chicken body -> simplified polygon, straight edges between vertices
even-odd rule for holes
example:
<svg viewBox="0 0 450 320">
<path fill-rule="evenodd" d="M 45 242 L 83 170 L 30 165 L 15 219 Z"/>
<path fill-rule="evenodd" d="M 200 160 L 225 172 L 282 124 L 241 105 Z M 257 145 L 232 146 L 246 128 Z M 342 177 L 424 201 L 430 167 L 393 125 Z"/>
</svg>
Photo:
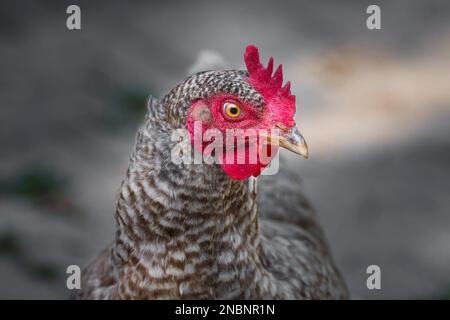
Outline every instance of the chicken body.
<svg viewBox="0 0 450 320">
<path fill-rule="evenodd" d="M 321 230 L 308 203 L 299 190 L 297 173 L 284 169 L 281 163 L 279 175 L 261 177 L 256 186 L 256 178 L 233 180 L 216 164 L 176 164 L 171 159 L 171 151 L 178 141 L 172 141 L 171 136 L 174 129 L 182 127 L 186 121 L 188 107 L 197 99 L 207 97 L 216 92 L 232 92 L 249 101 L 261 102 L 261 96 L 246 83 L 246 71 L 211 71 L 194 75 L 172 90 L 161 100 L 149 99 L 145 125 L 140 129 L 127 173 L 120 190 L 116 211 L 117 231 L 115 240 L 83 271 L 81 288 L 75 297 L 84 299 L 347 299 L 347 289 L 333 262 Z"/>
</svg>

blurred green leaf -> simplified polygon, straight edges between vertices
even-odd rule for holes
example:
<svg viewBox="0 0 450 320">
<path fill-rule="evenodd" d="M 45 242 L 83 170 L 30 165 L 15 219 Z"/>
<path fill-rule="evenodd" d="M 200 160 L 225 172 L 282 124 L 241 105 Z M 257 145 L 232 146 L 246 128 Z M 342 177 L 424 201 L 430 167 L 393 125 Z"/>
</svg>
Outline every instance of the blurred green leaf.
<svg viewBox="0 0 450 320">
<path fill-rule="evenodd" d="M 29 269 L 31 274 L 36 277 L 49 280 L 54 279 L 58 277 L 58 268 L 55 266 L 49 264 L 39 263 L 34 263 L 29 265 Z"/>
<path fill-rule="evenodd" d="M 14 233 L 8 231 L 1 234 L 0 235 L 0 253 L 17 253 L 20 251 L 20 247 L 17 235 Z"/>
<path fill-rule="evenodd" d="M 112 99 L 111 107 L 108 109 L 106 114 L 100 119 L 100 125 L 109 131 L 115 131 L 126 128 L 135 128 L 137 123 L 143 121 L 147 108 L 147 100 L 150 95 L 149 90 L 144 90 L 133 88 L 121 88 L 112 95 Z"/>
<path fill-rule="evenodd" d="M 22 196 L 33 198 L 37 198 L 54 194 L 60 193 L 63 186 L 63 179 L 55 174 L 54 172 L 49 169 L 41 167 L 35 167 L 33 168 L 28 168 L 19 174 L 16 180 L 13 184 L 15 193 Z"/>
<path fill-rule="evenodd" d="M 445 290 L 444 290 L 439 293 L 434 297 L 433 298 L 433 299 L 444 300 L 450 300 L 450 287 Z"/>
<path fill-rule="evenodd" d="M 128 114 L 134 117 L 141 117 L 145 114 L 146 110 L 146 102 L 149 95 L 148 93 L 140 90 L 135 89 L 133 90 L 122 90 L 119 94 L 119 105 L 123 112 Z"/>
</svg>

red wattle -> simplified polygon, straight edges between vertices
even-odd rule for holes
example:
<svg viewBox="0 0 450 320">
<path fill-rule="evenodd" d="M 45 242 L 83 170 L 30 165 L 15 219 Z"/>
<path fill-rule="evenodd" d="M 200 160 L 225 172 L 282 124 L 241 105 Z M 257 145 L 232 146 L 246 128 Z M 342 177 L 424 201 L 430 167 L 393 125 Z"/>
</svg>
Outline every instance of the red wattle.
<svg viewBox="0 0 450 320">
<path fill-rule="evenodd" d="M 227 174 L 227 175 L 233 179 L 238 180 L 246 179 L 252 176 L 256 177 L 260 175 L 261 171 L 268 165 L 254 164 L 226 164 L 224 163 L 221 165 L 223 169 Z"/>
<path fill-rule="evenodd" d="M 274 146 L 267 146 L 267 158 L 263 160 L 261 157 L 261 149 L 258 145 L 257 161 L 253 164 L 249 162 L 249 150 L 250 149 L 246 148 L 244 155 L 243 163 L 238 163 L 237 158 L 239 153 L 235 150 L 232 159 L 231 157 L 232 161 L 228 161 L 225 152 L 222 156 L 222 161 L 221 165 L 224 171 L 233 179 L 237 180 L 246 179 L 252 176 L 256 177 L 259 176 L 264 169 L 270 162 L 276 154 L 278 150 L 278 148 Z"/>
</svg>

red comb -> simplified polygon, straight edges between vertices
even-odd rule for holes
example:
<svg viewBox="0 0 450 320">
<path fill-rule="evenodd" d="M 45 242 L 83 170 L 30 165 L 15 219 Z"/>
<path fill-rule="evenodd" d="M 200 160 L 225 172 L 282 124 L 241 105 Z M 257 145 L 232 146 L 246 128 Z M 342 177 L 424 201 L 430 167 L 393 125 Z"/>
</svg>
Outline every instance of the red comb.
<svg viewBox="0 0 450 320">
<path fill-rule="evenodd" d="M 261 63 L 258 48 L 253 45 L 249 45 L 246 49 L 244 57 L 251 84 L 262 94 L 267 104 L 276 104 L 276 109 L 282 109 L 278 111 L 283 114 L 282 115 L 285 121 L 290 123 L 295 113 L 295 96 L 291 94 L 289 81 L 282 87 L 283 77 L 282 67 L 281 63 L 272 76 L 274 61 L 272 57 L 270 58 L 266 69 Z"/>
<path fill-rule="evenodd" d="M 291 100 L 295 102 L 295 96 L 291 94 L 290 89 L 290 84 L 289 80 L 282 88 L 283 76 L 282 67 L 281 63 L 272 76 L 273 66 L 274 61 L 272 57 L 269 60 L 267 68 L 264 68 L 260 61 L 259 52 L 257 47 L 253 45 L 249 45 L 246 49 L 244 56 L 245 63 L 249 74 L 253 84 L 259 84 L 264 87 L 271 87 L 273 92 L 282 97 Z"/>
</svg>

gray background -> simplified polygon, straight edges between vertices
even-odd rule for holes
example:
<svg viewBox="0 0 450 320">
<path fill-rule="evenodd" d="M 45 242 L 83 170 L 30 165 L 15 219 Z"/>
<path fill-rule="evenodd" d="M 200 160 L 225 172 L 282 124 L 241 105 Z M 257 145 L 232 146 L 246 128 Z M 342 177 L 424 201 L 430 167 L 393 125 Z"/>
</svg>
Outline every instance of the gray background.
<svg viewBox="0 0 450 320">
<path fill-rule="evenodd" d="M 307 161 L 290 158 L 286 165 L 296 165 L 303 176 L 302 186 L 316 208 L 329 240 L 336 261 L 349 285 L 353 298 L 450 298 L 450 126 L 450 1 L 235 1 L 193 1 L 152 3 L 141 1 L 60 1 L 9 1 L 0 3 L 0 298 L 66 298 L 65 269 L 68 264 L 83 265 L 113 238 L 115 196 L 126 168 L 137 128 L 142 119 L 145 97 L 149 94 L 159 96 L 183 79 L 201 50 L 219 51 L 233 68 L 242 68 L 244 47 L 251 42 L 259 46 L 265 62 L 271 54 L 284 65 L 285 77 L 291 81 L 299 102 L 296 118 L 310 146 L 311 158 Z M 67 5 L 76 3 L 82 7 L 82 31 L 68 31 L 65 25 Z M 376 264 L 382 268 L 382 291 L 368 291 L 365 285 L 366 266 Z M 369 31 L 364 24 L 368 4 L 380 4 L 382 11 L 382 30 Z"/>
</svg>

